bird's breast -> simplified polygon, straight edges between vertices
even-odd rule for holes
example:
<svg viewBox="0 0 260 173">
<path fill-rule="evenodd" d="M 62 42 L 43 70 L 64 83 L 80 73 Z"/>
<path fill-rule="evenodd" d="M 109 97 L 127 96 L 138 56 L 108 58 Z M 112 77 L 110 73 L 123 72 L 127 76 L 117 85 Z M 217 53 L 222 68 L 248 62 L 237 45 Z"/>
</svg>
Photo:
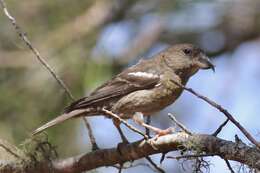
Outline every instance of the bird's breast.
<svg viewBox="0 0 260 173">
<path fill-rule="evenodd" d="M 142 90 L 136 91 L 125 96 L 118 101 L 117 102 L 113 107 L 113 111 L 121 115 L 121 117 L 130 118 L 136 112 L 141 112 L 145 114 L 145 115 L 149 115 L 155 112 L 157 112 L 161 110 L 167 106 L 171 104 L 178 98 L 182 91 L 182 89 L 171 83 L 161 83 L 152 89 L 148 90 Z"/>
<path fill-rule="evenodd" d="M 154 89 L 154 93 L 152 97 L 153 97 L 155 103 L 158 107 L 158 109 L 162 109 L 167 106 L 173 103 L 180 95 L 182 91 L 183 90 L 175 85 L 172 85 L 168 83 L 167 84 L 163 84 L 157 88 Z"/>
</svg>

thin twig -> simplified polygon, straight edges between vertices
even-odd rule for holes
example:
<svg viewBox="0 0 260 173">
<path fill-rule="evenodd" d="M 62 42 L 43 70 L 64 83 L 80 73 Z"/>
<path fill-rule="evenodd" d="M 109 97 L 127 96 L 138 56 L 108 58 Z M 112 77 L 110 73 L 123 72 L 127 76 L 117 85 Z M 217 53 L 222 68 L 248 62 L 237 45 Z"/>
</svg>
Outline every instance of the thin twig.
<svg viewBox="0 0 260 173">
<path fill-rule="evenodd" d="M 92 150 L 97 150 L 100 148 L 98 146 L 95 138 L 91 127 L 89 122 L 86 117 L 84 117 L 82 118 L 87 129 L 88 135 L 92 146 Z"/>
<path fill-rule="evenodd" d="M 161 168 L 148 156 L 147 155 L 146 159 L 155 169 L 156 171 L 157 169 L 157 172 L 165 173 L 165 171 Z M 146 124 L 150 125 L 151 121 L 151 116 L 147 116 L 146 123 Z M 145 133 L 150 139 L 150 129 L 146 128 L 145 127 L 146 133 Z"/>
<path fill-rule="evenodd" d="M 228 123 L 229 119 L 227 118 L 217 129 L 217 130 L 211 135 L 216 136 L 220 133 L 224 126 Z"/>
<path fill-rule="evenodd" d="M 119 168 L 118 169 L 118 173 L 122 173 L 123 168 L 123 164 L 120 164 Z"/>
<path fill-rule="evenodd" d="M 130 129 L 135 132 L 139 134 L 145 138 L 147 140 L 149 139 L 147 135 L 146 135 L 142 132 L 128 123 L 123 119 L 119 117 L 119 116 L 108 110 L 104 108 L 102 108 L 102 111 L 107 115 L 118 120 L 125 125 Z"/>
<path fill-rule="evenodd" d="M 148 162 L 159 172 L 161 173 L 165 173 L 165 171 L 159 166 L 148 156 L 146 157 L 145 157 Z"/>
<path fill-rule="evenodd" d="M 238 144 L 245 144 L 238 136 L 236 133 L 235 138 L 235 142 Z"/>
<path fill-rule="evenodd" d="M 192 132 L 191 132 L 181 123 L 172 115 L 174 114 L 168 113 L 169 118 L 178 126 L 186 133 L 190 135 L 192 135 Z"/>
<path fill-rule="evenodd" d="M 228 160 L 226 159 L 224 159 L 225 162 L 227 166 L 231 173 L 235 173 L 235 172 L 232 167 Z"/>
<path fill-rule="evenodd" d="M 28 47 L 33 53 L 36 57 L 37 59 L 47 70 L 54 78 L 57 82 L 64 90 L 65 92 L 72 101 L 74 101 L 74 98 L 72 94 L 67 86 L 63 81 L 57 74 L 53 68 L 48 64 L 44 57 L 41 56 L 39 51 L 33 46 L 31 42 L 26 35 L 27 34 L 23 32 L 21 28 L 17 23 L 15 18 L 10 14 L 4 1 L 5 0 L 0 0 L 0 5 L 2 6 L 4 13 L 11 22 L 19 36 L 25 43 Z M 96 142 L 93 143 L 93 139 L 95 140 L 92 130 L 89 123 L 86 118 L 83 118 L 89 133 L 88 132 L 93 148 L 96 143 Z"/>
<path fill-rule="evenodd" d="M 171 81 L 185 90 L 191 93 L 197 97 L 203 100 L 220 111 L 221 112 L 239 129 L 247 138 L 250 141 L 259 148 L 260 148 L 260 143 L 258 143 L 250 133 L 236 120 L 234 118 L 229 112 L 220 105 L 206 97 L 196 92 L 191 88 L 188 88 L 178 82 L 171 80 Z"/>
<path fill-rule="evenodd" d="M 19 159 L 24 159 L 10 149 L 6 146 L 4 144 L 0 144 L 0 148 L 1 147 L 7 151 L 7 152 L 11 154 L 15 157 Z"/>
<path fill-rule="evenodd" d="M 165 157 L 168 152 L 164 152 L 166 153 L 161 153 L 160 164 L 162 164 L 162 163 L 165 159 Z"/>
<path fill-rule="evenodd" d="M 92 128 L 91 128 L 89 123 L 87 119 L 84 117 L 83 119 L 86 127 L 87 127 L 89 133 L 87 134 L 89 134 L 89 138 L 92 145 L 92 151 L 96 150 L 100 149 L 99 148 L 96 142 L 95 138 L 93 134 Z"/>
<path fill-rule="evenodd" d="M 151 116 L 147 116 L 146 123 L 146 124 L 150 125 L 151 121 Z M 150 138 L 150 129 L 149 128 L 145 128 L 146 135 Z"/>
</svg>

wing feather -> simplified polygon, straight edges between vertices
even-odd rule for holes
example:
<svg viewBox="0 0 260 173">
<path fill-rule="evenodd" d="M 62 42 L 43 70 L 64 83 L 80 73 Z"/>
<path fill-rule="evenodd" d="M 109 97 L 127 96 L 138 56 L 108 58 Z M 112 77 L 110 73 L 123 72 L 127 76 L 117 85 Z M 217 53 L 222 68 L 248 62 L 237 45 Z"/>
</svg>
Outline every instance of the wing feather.
<svg viewBox="0 0 260 173">
<path fill-rule="evenodd" d="M 124 96 L 130 93 L 138 90 L 149 89 L 154 87 L 160 81 L 160 77 L 158 74 L 154 74 L 150 72 L 145 72 L 135 71 L 139 69 L 133 68 L 129 68 L 129 69 L 123 72 L 115 77 L 111 80 L 105 83 L 99 87 L 94 91 L 87 97 L 82 98 L 76 101 L 69 106 L 65 109 L 65 112 L 69 112 L 78 109 L 86 108 L 87 107 L 94 104 L 98 104 L 105 101 L 119 97 L 119 98 Z M 142 64 L 137 64 L 140 65 Z M 139 66 L 134 66 L 137 67 Z"/>
</svg>

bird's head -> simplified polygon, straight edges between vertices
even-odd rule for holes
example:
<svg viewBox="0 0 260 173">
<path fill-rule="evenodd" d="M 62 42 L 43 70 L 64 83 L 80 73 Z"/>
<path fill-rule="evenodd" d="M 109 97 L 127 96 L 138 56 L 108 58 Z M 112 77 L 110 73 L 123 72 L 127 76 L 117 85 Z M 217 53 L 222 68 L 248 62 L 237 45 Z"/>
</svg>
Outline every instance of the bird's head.
<svg viewBox="0 0 260 173">
<path fill-rule="evenodd" d="M 203 51 L 199 48 L 191 44 L 178 44 L 169 48 L 166 52 L 162 52 L 161 58 L 162 57 L 165 61 L 166 65 L 173 69 L 177 74 L 183 74 L 188 76 L 186 77 L 189 77 L 201 69 L 211 69 L 215 72 L 215 67 L 210 60 Z"/>
</svg>

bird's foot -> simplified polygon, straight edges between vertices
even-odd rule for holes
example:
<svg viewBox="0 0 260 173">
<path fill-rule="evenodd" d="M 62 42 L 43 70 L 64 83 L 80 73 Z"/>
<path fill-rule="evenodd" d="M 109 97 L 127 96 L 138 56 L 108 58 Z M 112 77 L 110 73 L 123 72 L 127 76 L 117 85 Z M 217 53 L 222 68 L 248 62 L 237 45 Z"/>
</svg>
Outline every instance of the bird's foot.
<svg viewBox="0 0 260 173">
<path fill-rule="evenodd" d="M 163 136 L 171 133 L 175 130 L 172 128 L 168 128 L 163 130 L 155 127 L 153 127 L 153 130 L 156 134 L 152 139 L 147 141 L 150 146 L 155 150 L 158 150 L 158 147 L 156 147 L 155 142 L 160 136 Z"/>
<path fill-rule="evenodd" d="M 156 140 L 161 136 L 167 135 L 173 132 L 174 130 L 175 129 L 171 127 L 163 130 L 158 128 L 154 129 L 154 130 L 156 134 L 155 138 L 154 136 L 155 140 Z"/>
<path fill-rule="evenodd" d="M 158 138 L 158 137 L 166 135 L 172 133 L 174 130 L 174 128 L 168 128 L 163 130 L 161 129 L 148 124 L 144 123 L 143 118 L 143 114 L 140 112 L 136 112 L 133 117 L 133 120 L 138 124 L 150 130 L 151 130 L 156 133 L 155 140 L 159 139 Z"/>
</svg>

